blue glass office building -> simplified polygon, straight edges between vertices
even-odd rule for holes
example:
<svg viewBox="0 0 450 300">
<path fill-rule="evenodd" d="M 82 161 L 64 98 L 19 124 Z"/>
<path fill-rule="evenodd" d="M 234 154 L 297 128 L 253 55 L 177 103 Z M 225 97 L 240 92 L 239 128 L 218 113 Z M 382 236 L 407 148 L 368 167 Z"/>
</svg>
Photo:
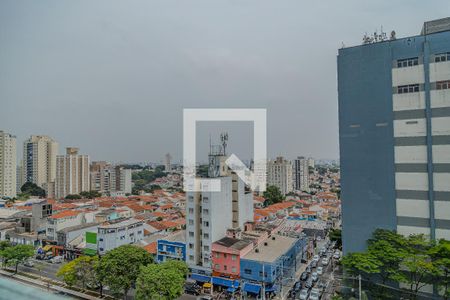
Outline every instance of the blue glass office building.
<svg viewBox="0 0 450 300">
<path fill-rule="evenodd" d="M 338 58 L 339 134 L 340 147 L 343 229 L 343 247 L 345 253 L 364 250 L 368 239 L 376 228 L 396 230 L 401 234 L 423 233 L 435 239 L 442 238 L 450 239 L 450 17 L 425 23 L 420 35 L 365 44 L 359 46 L 340 49 Z"/>
</svg>

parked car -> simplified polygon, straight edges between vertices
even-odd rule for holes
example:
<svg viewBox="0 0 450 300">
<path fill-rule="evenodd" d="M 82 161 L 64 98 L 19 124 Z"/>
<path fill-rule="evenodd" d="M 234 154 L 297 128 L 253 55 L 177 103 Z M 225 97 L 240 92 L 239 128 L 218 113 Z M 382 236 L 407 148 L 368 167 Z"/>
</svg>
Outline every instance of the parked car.
<svg viewBox="0 0 450 300">
<path fill-rule="evenodd" d="M 52 258 L 51 257 L 50 262 L 54 264 L 58 264 L 63 262 L 63 257 L 61 256 L 56 256 Z"/>
<path fill-rule="evenodd" d="M 327 285 L 326 282 L 321 280 L 322 281 L 319 281 L 316 285 L 317 288 L 319 288 L 319 290 L 323 291 L 321 292 L 325 291 Z"/>
<path fill-rule="evenodd" d="M 307 274 L 310 274 L 312 270 L 311 266 L 307 266 L 306 271 Z"/>
<path fill-rule="evenodd" d="M 300 291 L 299 298 L 301 300 L 306 300 L 308 299 L 308 295 L 309 295 L 308 289 L 303 289 Z"/>
<path fill-rule="evenodd" d="M 23 264 L 23 265 L 28 267 L 32 267 L 34 266 L 34 262 L 33 261 L 29 259 L 30 260 L 26 260 Z"/>
<path fill-rule="evenodd" d="M 315 261 L 319 261 L 320 257 L 319 259 L 319 255 L 314 255 L 312 260 Z"/>
<path fill-rule="evenodd" d="M 317 266 L 318 261 L 314 260 L 313 260 L 310 265 L 311 268 L 316 268 Z"/>
<path fill-rule="evenodd" d="M 320 266 L 316 269 L 316 271 L 318 275 L 322 275 L 323 273 L 323 268 L 324 267 Z"/>
<path fill-rule="evenodd" d="M 300 277 L 301 282 L 302 281 L 306 281 L 308 278 L 308 274 L 306 271 L 302 273 Z"/>
<path fill-rule="evenodd" d="M 326 257 L 322 259 L 322 264 L 323 266 L 327 266 L 329 264 L 329 260 L 328 257 Z"/>
<path fill-rule="evenodd" d="M 320 290 L 317 288 L 312 288 L 311 291 L 309 298 L 309 300 L 319 300 L 321 296 Z"/>
<path fill-rule="evenodd" d="M 187 294 L 190 294 L 198 296 L 199 295 L 201 291 L 201 287 L 194 282 L 186 282 L 184 286 L 184 289 Z"/>
<path fill-rule="evenodd" d="M 318 273 L 317 272 L 313 272 L 311 278 L 313 282 L 314 282 L 318 281 L 319 277 L 318 278 Z"/>
<path fill-rule="evenodd" d="M 297 292 L 297 291 L 301 290 L 302 286 L 301 282 L 300 281 L 296 281 L 298 282 L 295 282 L 293 289 Z"/>
<path fill-rule="evenodd" d="M 340 258 L 340 254 L 339 250 L 336 250 L 333 255 L 334 260 L 335 259 L 339 259 Z"/>
<path fill-rule="evenodd" d="M 322 240 L 321 236 L 317 236 L 316 239 L 317 241 L 321 241 Z"/>
<path fill-rule="evenodd" d="M 313 285 L 313 281 L 311 277 L 305 282 L 305 288 L 310 289 Z"/>
</svg>

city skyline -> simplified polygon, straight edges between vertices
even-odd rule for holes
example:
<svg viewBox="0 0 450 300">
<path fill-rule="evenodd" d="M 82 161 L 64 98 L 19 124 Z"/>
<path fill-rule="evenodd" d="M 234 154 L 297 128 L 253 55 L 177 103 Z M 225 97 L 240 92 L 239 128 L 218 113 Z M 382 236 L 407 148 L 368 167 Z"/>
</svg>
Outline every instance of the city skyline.
<svg viewBox="0 0 450 300">
<path fill-rule="evenodd" d="M 23 6 L 19 3 L 6 1 L 1 4 L 0 16 L 2 49 L 0 63 L 3 67 L 0 84 L 0 96 L 2 103 L 0 128 L 16 136 L 19 145 L 32 134 L 51 136 L 64 147 L 77 146 L 96 160 L 119 162 L 163 161 L 165 153 L 171 153 L 174 162 L 182 160 L 182 109 L 195 107 L 206 108 L 268 108 L 268 156 L 273 158 L 279 155 L 292 159 L 299 155 L 338 159 L 336 65 L 336 49 L 342 46 L 359 45 L 363 34 L 384 26 L 384 31 L 396 30 L 398 37 L 417 35 L 417 29 L 408 25 L 443 16 L 450 6 L 445 0 L 436 5 L 419 4 L 408 7 L 408 2 L 367 4 L 351 1 L 344 3 L 316 3 L 306 7 L 293 1 L 281 6 L 265 2 L 243 4 L 234 2 L 207 3 L 200 9 L 187 4 L 170 1 L 125 5 L 118 3 L 89 3 L 89 9 L 85 9 L 84 3 L 71 3 L 68 10 L 65 4 L 49 1 Z M 381 12 L 376 17 L 366 18 L 369 11 Z M 352 11 L 352 22 L 344 21 L 351 16 L 347 11 Z M 322 23 L 319 12 L 329 21 Z M 238 142 L 245 138 L 233 135 Z"/>
</svg>

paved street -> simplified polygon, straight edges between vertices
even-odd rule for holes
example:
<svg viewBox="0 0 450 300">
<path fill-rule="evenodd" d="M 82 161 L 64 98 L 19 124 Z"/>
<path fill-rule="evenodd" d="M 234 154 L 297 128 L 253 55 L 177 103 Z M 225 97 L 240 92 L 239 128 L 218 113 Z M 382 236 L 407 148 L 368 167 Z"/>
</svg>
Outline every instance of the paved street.
<svg viewBox="0 0 450 300">
<path fill-rule="evenodd" d="M 33 267 L 29 267 L 24 265 L 19 265 L 18 270 L 24 272 L 30 273 L 49 278 L 53 280 L 61 280 L 56 275 L 59 269 L 63 264 L 53 264 L 47 261 L 37 260 L 33 260 L 34 265 Z"/>
</svg>

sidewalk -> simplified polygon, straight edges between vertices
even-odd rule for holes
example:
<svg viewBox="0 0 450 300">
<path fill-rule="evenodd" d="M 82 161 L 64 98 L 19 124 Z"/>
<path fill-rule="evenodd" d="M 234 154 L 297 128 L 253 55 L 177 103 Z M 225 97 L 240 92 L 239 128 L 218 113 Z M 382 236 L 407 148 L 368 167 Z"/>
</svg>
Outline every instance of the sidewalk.
<svg viewBox="0 0 450 300">
<path fill-rule="evenodd" d="M 12 274 L 9 272 L 2 270 L 0 270 L 0 275 L 4 276 L 8 278 L 13 279 L 24 282 L 29 284 L 38 286 L 44 289 L 49 289 L 67 294 L 81 299 L 93 300 L 102 299 L 92 296 L 79 292 L 59 286 L 58 285 L 50 284 L 41 280 L 34 279 L 24 276 L 17 274 Z"/>
</svg>

